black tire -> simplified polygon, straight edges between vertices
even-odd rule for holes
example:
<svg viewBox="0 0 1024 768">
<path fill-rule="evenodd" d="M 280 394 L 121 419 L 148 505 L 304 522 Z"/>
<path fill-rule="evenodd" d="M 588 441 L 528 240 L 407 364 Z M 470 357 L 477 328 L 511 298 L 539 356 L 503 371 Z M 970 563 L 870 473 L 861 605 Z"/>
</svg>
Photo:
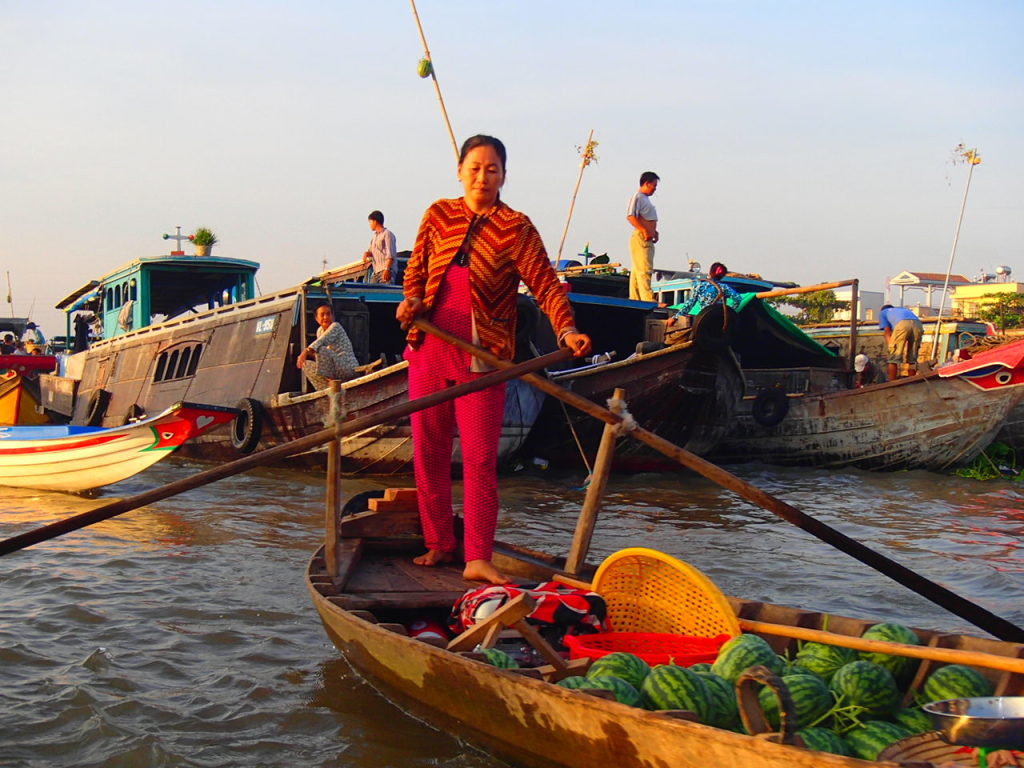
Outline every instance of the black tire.
<svg viewBox="0 0 1024 768">
<path fill-rule="evenodd" d="M 126 425 L 135 421 L 145 418 L 145 411 L 138 403 L 134 403 L 126 410 L 122 424 Z"/>
<path fill-rule="evenodd" d="M 705 308 L 693 318 L 691 331 L 695 344 L 700 348 L 707 351 L 717 351 L 723 349 L 731 343 L 737 333 L 739 320 L 738 313 L 732 308 L 720 303 L 716 303 Z"/>
<path fill-rule="evenodd" d="M 232 422 L 231 440 L 233 447 L 241 453 L 248 454 L 252 452 L 258 444 L 261 437 L 263 422 L 263 407 L 259 401 L 251 398 L 243 398 L 234 406 L 242 412 Z"/>
<path fill-rule="evenodd" d="M 773 427 L 780 423 L 788 413 L 789 405 L 788 397 L 781 389 L 764 389 L 757 394 L 752 404 L 751 415 L 755 422 L 764 427 Z"/>
<path fill-rule="evenodd" d="M 98 389 L 93 391 L 89 399 L 86 420 L 86 426 L 101 426 L 111 396 L 110 392 L 102 389 Z"/>
<path fill-rule="evenodd" d="M 662 342 L 654 341 L 644 341 L 636 343 L 635 352 L 638 354 L 648 354 L 663 349 L 667 348 L 668 345 Z"/>
</svg>

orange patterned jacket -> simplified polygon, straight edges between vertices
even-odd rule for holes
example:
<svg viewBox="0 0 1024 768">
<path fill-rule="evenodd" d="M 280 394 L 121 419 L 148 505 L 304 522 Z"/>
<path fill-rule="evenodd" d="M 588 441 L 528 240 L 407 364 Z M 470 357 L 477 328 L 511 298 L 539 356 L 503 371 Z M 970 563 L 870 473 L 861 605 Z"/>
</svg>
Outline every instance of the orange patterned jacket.
<svg viewBox="0 0 1024 768">
<path fill-rule="evenodd" d="M 516 325 L 516 299 L 520 277 L 550 320 L 560 342 L 567 333 L 576 331 L 571 307 L 548 257 L 539 234 L 527 216 L 499 201 L 496 207 L 476 224 L 469 243 L 471 252 L 469 263 L 474 325 L 474 342 L 488 349 L 502 359 L 511 359 L 514 353 Z M 446 271 L 459 250 L 475 216 L 461 198 L 437 200 L 425 213 L 404 275 L 404 296 L 422 298 L 426 314 L 432 310 Z M 415 349 L 423 341 L 423 332 L 413 327 L 406 338 Z"/>
</svg>

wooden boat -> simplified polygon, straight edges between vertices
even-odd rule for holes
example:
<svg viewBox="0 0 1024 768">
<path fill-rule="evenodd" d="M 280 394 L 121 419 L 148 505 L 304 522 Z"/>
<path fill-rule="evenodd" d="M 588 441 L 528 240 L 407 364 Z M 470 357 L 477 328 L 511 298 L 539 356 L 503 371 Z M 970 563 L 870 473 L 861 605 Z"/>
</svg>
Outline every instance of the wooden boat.
<svg viewBox="0 0 1024 768">
<path fill-rule="evenodd" d="M 114 483 L 132 476 L 164 458 L 191 438 L 231 421 L 238 412 L 234 409 L 181 402 L 156 416 L 115 428 L 62 426 L 57 425 L 0 427 L 0 485 L 60 491 L 85 491 Z"/>
<path fill-rule="evenodd" d="M 1012 370 L 990 361 L 985 352 L 973 361 L 938 369 L 934 372 L 857 389 L 844 388 L 833 375 L 813 369 L 745 368 L 749 392 L 739 407 L 735 429 L 719 443 L 711 458 L 720 462 L 763 461 L 769 463 L 820 467 L 851 466 L 875 470 L 918 469 L 943 470 L 971 462 L 992 440 L 1024 395 L 1020 362 Z M 1008 346 L 1018 351 L 1024 347 L 1024 341 Z M 986 376 L 972 375 L 991 367 Z"/>
<path fill-rule="evenodd" d="M 417 620 L 444 621 L 456 599 L 474 585 L 463 580 L 460 567 L 419 568 L 410 561 L 422 549 L 413 491 L 392 491 L 369 511 L 341 521 L 339 537 L 313 556 L 306 573 L 307 586 L 330 639 L 354 668 L 369 679 L 386 697 L 439 726 L 520 765 L 590 767 L 595 765 L 705 767 L 710 765 L 755 768 L 857 768 L 880 764 L 811 750 L 781 741 L 779 734 L 744 735 L 692 721 L 692 713 L 647 711 L 553 684 L 553 679 L 585 671 L 585 664 L 566 670 L 553 665 L 523 670 L 498 669 L 487 664 L 478 653 L 448 651 L 444 642 L 410 637 L 407 627 Z M 729 597 L 743 630 L 761 633 L 777 652 L 796 651 L 796 637 L 819 639 L 824 628 L 835 645 L 856 638 L 873 622 Z M 1016 672 L 977 668 L 993 680 L 998 696 L 1024 693 L 1024 645 L 921 630 L 925 653 L 935 657 L 943 650 L 975 652 L 973 656 L 1002 657 L 1018 666 Z M 499 545 L 494 562 L 502 571 L 523 582 L 588 579 L 592 568 L 568 576 L 564 559 L 515 546 Z M 921 679 L 936 661 L 926 661 L 918 675 Z M 326 565 L 332 556 L 337 564 L 330 574 Z"/>
</svg>

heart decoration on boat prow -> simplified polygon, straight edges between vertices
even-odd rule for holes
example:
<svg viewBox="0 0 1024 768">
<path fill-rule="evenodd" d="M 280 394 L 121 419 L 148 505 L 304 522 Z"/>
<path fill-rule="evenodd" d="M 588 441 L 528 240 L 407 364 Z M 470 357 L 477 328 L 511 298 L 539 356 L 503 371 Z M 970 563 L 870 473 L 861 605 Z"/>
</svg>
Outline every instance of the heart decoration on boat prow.
<svg viewBox="0 0 1024 768">
<path fill-rule="evenodd" d="M 196 425 L 198 429 L 202 430 L 209 425 L 215 421 L 214 417 L 206 415 L 203 415 L 196 418 Z"/>
</svg>

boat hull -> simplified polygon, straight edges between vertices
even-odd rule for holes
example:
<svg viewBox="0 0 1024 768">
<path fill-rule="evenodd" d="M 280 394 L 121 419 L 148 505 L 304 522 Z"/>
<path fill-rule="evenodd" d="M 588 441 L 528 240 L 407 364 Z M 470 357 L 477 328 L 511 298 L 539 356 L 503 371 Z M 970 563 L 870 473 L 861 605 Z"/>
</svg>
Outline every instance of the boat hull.
<svg viewBox="0 0 1024 768">
<path fill-rule="evenodd" d="M 739 408 L 734 429 L 717 445 L 710 458 L 721 463 L 758 461 L 774 464 L 819 467 L 851 466 L 872 470 L 926 469 L 942 470 L 969 463 L 989 444 L 1024 394 L 1024 386 L 986 392 L 958 377 L 944 379 L 932 374 L 856 389 L 847 389 L 788 397 L 788 411 L 780 423 L 768 427 L 755 420 L 755 397 L 745 397 Z"/>
<path fill-rule="evenodd" d="M 450 728 L 518 764 L 534 766 L 564 766 L 586 768 L 610 763 L 621 766 L 672 766 L 676 768 L 705 768 L 710 765 L 768 768 L 846 768 L 870 765 L 864 761 L 795 749 L 658 713 L 632 708 L 497 669 L 381 628 L 335 606 L 310 583 L 310 591 L 328 636 L 353 667 L 426 718 L 439 727 Z"/>
</svg>

